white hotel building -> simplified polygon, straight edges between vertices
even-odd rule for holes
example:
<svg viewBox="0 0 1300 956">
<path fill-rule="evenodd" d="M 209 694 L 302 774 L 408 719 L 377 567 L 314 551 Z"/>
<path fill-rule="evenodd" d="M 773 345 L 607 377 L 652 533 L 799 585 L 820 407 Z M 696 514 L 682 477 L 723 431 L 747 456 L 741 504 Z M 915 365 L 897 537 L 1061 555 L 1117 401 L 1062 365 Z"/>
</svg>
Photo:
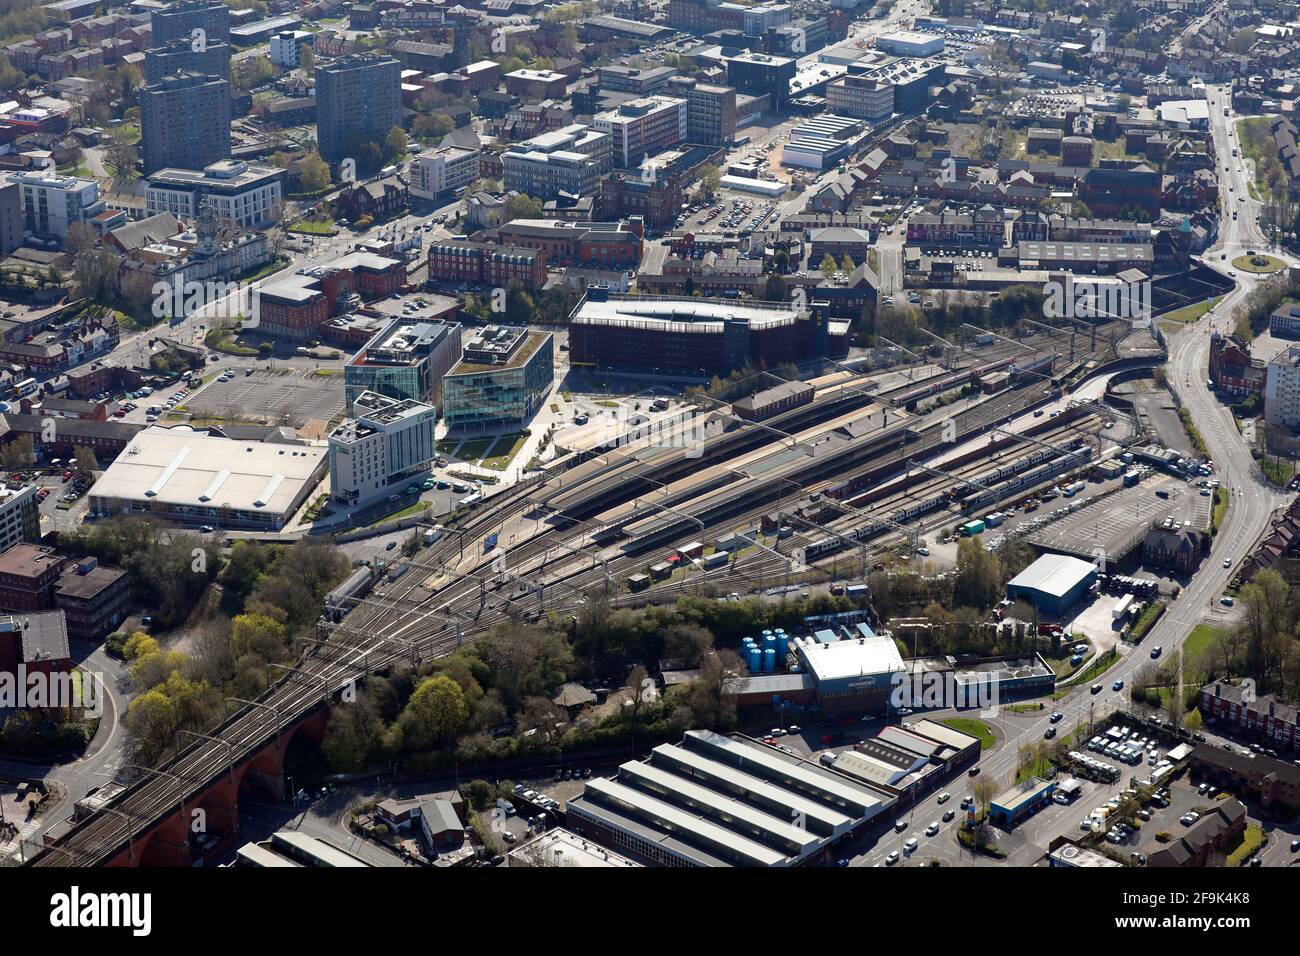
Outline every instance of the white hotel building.
<svg viewBox="0 0 1300 956">
<path fill-rule="evenodd" d="M 390 493 L 392 486 L 407 483 L 427 473 L 436 454 L 434 433 L 437 414 L 433 406 L 411 400 L 398 400 L 372 392 L 364 392 L 353 404 L 354 418 L 339 425 L 329 436 L 329 467 L 332 499 L 345 506 L 365 505 Z"/>
<path fill-rule="evenodd" d="M 462 147 L 450 146 L 421 153 L 410 164 L 410 194 L 416 197 L 431 200 L 441 196 L 460 192 L 477 179 L 479 174 L 479 151 Z"/>
<path fill-rule="evenodd" d="M 272 223 L 284 205 L 284 170 L 227 159 L 210 164 L 201 171 L 178 168 L 162 168 L 148 177 L 146 188 L 146 210 L 149 215 L 167 212 L 183 219 L 195 219 L 205 201 L 212 206 L 218 218 L 235 222 L 242 228 L 253 229 Z"/>
<path fill-rule="evenodd" d="M 673 97 L 654 95 L 624 102 L 615 109 L 597 114 L 592 121 L 596 130 L 609 134 L 612 140 L 612 158 L 614 165 L 625 169 L 639 164 L 644 157 L 662 152 L 686 140 L 688 131 L 688 105 L 686 100 Z"/>
</svg>

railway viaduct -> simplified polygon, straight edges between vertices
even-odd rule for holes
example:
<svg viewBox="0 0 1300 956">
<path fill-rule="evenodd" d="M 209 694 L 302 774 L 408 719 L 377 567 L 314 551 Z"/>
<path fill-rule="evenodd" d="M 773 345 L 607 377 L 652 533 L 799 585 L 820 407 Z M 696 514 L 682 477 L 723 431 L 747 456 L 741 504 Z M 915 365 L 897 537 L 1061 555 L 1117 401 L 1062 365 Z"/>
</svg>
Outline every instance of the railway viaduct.
<svg viewBox="0 0 1300 956">
<path fill-rule="evenodd" d="M 238 805 L 241 792 L 258 792 L 277 800 L 286 799 L 285 762 L 291 744 L 299 740 L 320 744 L 324 736 L 327 717 L 327 708 L 319 704 L 292 723 L 280 727 L 278 734 L 261 748 L 226 764 L 208 784 L 179 802 L 171 811 L 137 831 L 133 828 L 125 846 L 102 864 L 113 867 L 140 866 L 191 866 L 198 858 L 192 846 L 193 836 L 206 833 L 219 841 L 209 852 L 214 853 L 225 849 L 238 835 Z"/>
</svg>

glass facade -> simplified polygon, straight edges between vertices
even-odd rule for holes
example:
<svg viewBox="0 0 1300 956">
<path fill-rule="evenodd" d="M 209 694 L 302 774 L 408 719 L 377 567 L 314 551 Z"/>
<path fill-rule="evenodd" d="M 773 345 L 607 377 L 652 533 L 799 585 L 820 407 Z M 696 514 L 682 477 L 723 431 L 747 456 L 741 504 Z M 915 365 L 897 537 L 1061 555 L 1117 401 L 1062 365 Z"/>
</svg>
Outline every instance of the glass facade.
<svg viewBox="0 0 1300 956">
<path fill-rule="evenodd" d="M 461 365 L 444 379 L 444 413 L 450 431 L 478 432 L 524 424 L 537 410 L 546 399 L 553 383 L 553 340 L 549 334 L 531 333 L 540 337 L 541 341 L 524 360 L 497 368 L 483 365 Z"/>
</svg>

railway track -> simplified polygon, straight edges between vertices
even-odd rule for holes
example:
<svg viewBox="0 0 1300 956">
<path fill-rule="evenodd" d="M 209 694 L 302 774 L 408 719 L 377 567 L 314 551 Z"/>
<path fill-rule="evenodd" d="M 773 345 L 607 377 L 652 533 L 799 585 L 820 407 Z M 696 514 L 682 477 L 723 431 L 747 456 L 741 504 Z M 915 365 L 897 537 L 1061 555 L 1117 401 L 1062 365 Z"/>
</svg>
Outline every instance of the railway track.
<svg viewBox="0 0 1300 956">
<path fill-rule="evenodd" d="M 98 865 L 123 853 L 133 854 L 138 836 L 218 780 L 228 769 L 277 738 L 284 728 L 358 678 L 408 658 L 418 662 L 451 652 L 469 627 L 476 632 L 492 628 L 513 616 L 573 610 L 592 592 L 642 563 L 636 555 L 603 560 L 574 557 L 574 543 L 593 531 L 595 514 L 573 515 L 552 506 L 550 520 L 536 519 L 535 533 L 507 551 L 506 590 L 492 566 L 496 557 L 476 553 L 480 540 L 492 530 L 539 511 L 560 490 L 566 502 L 574 500 L 572 476 L 562 473 L 491 499 L 484 508 L 448 523 L 449 534 L 415 556 L 405 574 L 383 587 L 381 595 L 361 601 L 341 625 L 328 627 L 327 639 L 313 641 L 295 669 L 278 679 L 253 706 L 244 707 L 156 770 L 135 782 L 109 807 L 87 818 L 29 863 L 36 866 Z M 961 440 L 1013 417 L 1047 396 L 1050 384 L 1037 382 L 953 416 Z M 687 455 L 677 453 L 643 463 L 628 455 L 618 464 L 591 469 L 601 498 L 629 500 L 638 487 L 625 479 L 629 468 L 645 480 L 658 469 L 671 476 L 693 466 Z M 933 422 L 900 429 L 901 447 L 866 466 L 867 473 L 906 468 L 907 460 L 924 457 L 949 441 Z M 790 571 L 790 563 L 768 553 L 744 556 L 705 580 L 751 580 Z M 548 568 L 532 593 L 520 581 L 537 561 Z M 764 512 L 766 501 L 751 504 L 727 520 L 754 521 Z M 429 590 L 424 582 L 444 576 L 448 583 Z M 842 401 L 817 413 L 826 416 L 846 406 Z M 919 487 L 937 490 L 945 480 L 932 480 Z M 671 586 L 683 592 L 698 582 L 684 581 Z M 810 482 L 808 487 L 828 487 L 830 477 Z M 552 550 L 568 555 L 553 562 L 547 560 Z M 752 446 L 752 434 L 734 446 Z M 547 605 L 547 592 L 563 591 Z M 798 484 L 798 479 L 781 476 L 780 481 Z M 863 445 L 879 436 L 866 436 Z"/>
</svg>

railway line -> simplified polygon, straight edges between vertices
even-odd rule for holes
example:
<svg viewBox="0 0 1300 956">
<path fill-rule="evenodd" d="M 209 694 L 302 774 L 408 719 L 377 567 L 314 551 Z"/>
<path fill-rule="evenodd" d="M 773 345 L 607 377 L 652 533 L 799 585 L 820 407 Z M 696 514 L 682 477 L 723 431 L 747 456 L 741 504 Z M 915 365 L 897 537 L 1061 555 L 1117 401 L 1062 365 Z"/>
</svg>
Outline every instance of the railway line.
<svg viewBox="0 0 1300 956">
<path fill-rule="evenodd" d="M 618 449 L 490 499 L 480 510 L 453 519 L 441 541 L 414 556 L 406 572 L 360 603 L 339 625 L 322 625 L 322 638 L 311 641 L 296 667 L 277 680 L 255 704 L 237 711 L 204 737 L 179 750 L 167 764 L 132 784 L 111 806 L 78 824 L 29 864 L 39 866 L 96 865 L 125 852 L 133 855 L 138 836 L 218 780 L 233 765 L 272 742 L 292 723 L 356 679 L 408 658 L 417 662 L 451 652 L 469 630 L 481 632 L 513 617 L 576 609 L 594 589 L 613 590 L 613 582 L 643 564 L 642 554 L 675 536 L 684 526 L 701 530 L 745 526 L 759 519 L 773 500 L 831 491 L 844 477 L 875 483 L 908 473 L 908 462 L 933 456 L 942 446 L 967 441 L 1050 398 L 1054 388 L 1040 379 L 945 418 L 903 419 L 888 425 L 884 410 L 880 430 L 855 436 L 847 426 L 881 408 L 870 393 L 837 388 L 831 397 L 778 415 L 760 425 L 726 428 L 718 423 L 697 456 L 690 447 Z M 719 468 L 702 499 L 698 486 L 680 518 L 656 519 L 626 505 Z M 759 549 L 701 577 L 707 582 L 761 579 L 790 571 L 790 561 Z M 634 551 L 601 555 L 610 546 L 594 542 L 608 513 L 622 508 L 637 533 Z M 950 492 L 954 479 L 929 477 L 873 502 L 869 514 L 882 516 L 908 499 Z M 787 445 L 790 461 L 768 474 L 744 475 L 724 463 L 775 444 Z M 532 533 L 500 554 L 483 554 L 480 543 L 489 533 L 521 520 L 533 520 Z M 822 426 L 848 431 L 829 454 L 802 454 L 798 446 L 812 440 Z M 846 536 L 863 517 L 845 514 L 826 527 Z M 656 589 L 659 594 L 688 590 L 701 582 L 689 579 Z M 800 533 L 790 539 L 792 546 L 807 547 L 813 539 Z M 718 413 L 705 422 L 725 423 L 730 417 Z M 638 600 L 615 592 L 611 597 L 620 603 Z"/>
</svg>

